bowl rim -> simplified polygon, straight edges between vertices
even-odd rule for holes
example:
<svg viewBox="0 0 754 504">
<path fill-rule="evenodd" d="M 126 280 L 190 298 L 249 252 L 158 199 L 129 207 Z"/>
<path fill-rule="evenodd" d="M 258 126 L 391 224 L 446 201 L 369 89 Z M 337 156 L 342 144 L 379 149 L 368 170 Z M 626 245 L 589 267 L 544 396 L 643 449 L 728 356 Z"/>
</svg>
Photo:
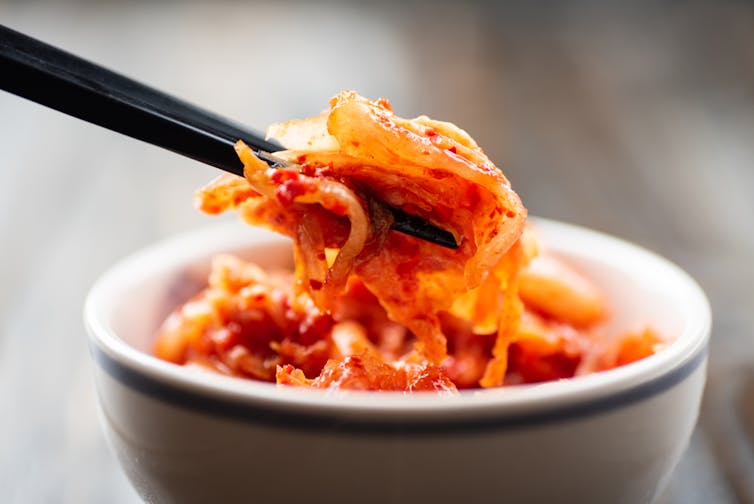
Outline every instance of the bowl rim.
<svg viewBox="0 0 754 504">
<path fill-rule="evenodd" d="M 655 274 L 677 284 L 677 295 L 682 297 L 688 321 L 682 334 L 657 354 L 622 367 L 565 380 L 492 389 L 463 391 L 458 394 L 368 392 L 301 389 L 189 370 L 138 350 L 121 339 L 107 322 L 106 315 L 118 290 L 146 278 L 167 267 L 186 266 L 224 251 L 286 242 L 287 238 L 236 222 L 220 222 L 168 238 L 127 256 L 104 273 L 91 288 L 84 304 L 84 320 L 94 361 L 110 376 L 124 385 L 168 403 L 206 413 L 310 429 L 325 428 L 335 420 L 350 425 L 358 432 L 400 428 L 427 433 L 435 433 L 463 425 L 470 429 L 524 426 L 545 422 L 566 420 L 611 410 L 652 397 L 680 383 L 706 362 L 711 316 L 709 302 L 699 285 L 675 264 L 639 246 L 600 232 L 544 218 L 530 218 L 546 234 L 564 234 L 572 238 L 550 246 L 557 251 L 574 253 L 587 259 L 616 264 L 618 259 L 604 260 L 609 255 L 640 262 Z M 586 251 L 585 244 L 598 244 L 602 253 Z"/>
</svg>

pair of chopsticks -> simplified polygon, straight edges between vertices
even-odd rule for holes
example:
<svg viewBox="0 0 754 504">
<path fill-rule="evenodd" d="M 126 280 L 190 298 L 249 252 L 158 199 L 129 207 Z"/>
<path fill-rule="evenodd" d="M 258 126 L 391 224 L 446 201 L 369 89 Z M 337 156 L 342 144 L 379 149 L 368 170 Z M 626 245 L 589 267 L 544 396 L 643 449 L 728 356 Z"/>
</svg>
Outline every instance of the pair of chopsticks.
<svg viewBox="0 0 754 504">
<path fill-rule="evenodd" d="M 259 133 L 54 47 L 0 25 L 0 88 L 64 113 L 163 148 L 243 177 L 243 167 L 235 153 L 234 144 L 240 139 L 254 149 L 257 155 L 274 167 L 279 166 L 272 153 L 284 149 L 281 145 L 265 140 Z M 391 229 L 449 248 L 458 247 L 452 234 L 395 208 L 389 207 L 395 217 Z"/>
</svg>

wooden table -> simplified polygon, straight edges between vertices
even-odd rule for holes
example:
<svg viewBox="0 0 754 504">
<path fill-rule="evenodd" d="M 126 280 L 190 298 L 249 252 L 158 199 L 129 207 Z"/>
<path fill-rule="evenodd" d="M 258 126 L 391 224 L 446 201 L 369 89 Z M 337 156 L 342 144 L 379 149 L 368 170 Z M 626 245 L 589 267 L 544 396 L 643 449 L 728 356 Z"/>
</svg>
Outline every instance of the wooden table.
<svg viewBox="0 0 754 504">
<path fill-rule="evenodd" d="M 464 126 L 503 168 L 533 213 L 600 229 L 646 246 L 679 263 L 700 281 L 712 300 L 715 319 L 708 384 L 700 421 L 688 450 L 662 500 L 669 503 L 754 502 L 754 102 L 754 7 L 740 2 L 654 4 L 608 8 L 597 2 L 580 2 L 537 9 L 524 3 L 504 10 L 489 3 L 402 4 L 264 3 L 249 6 L 228 2 L 209 7 L 199 3 L 28 3 L 0 1 L 0 21 L 259 128 L 285 118 L 314 115 L 340 88 L 353 87 L 369 97 L 388 96 L 401 115 L 425 113 Z M 122 256 L 160 238 L 211 221 L 191 208 L 191 191 L 215 175 L 213 169 L 99 129 L 0 92 L 0 405 L 0 502 L 131 503 L 139 501 L 106 446 L 99 427 L 90 366 L 80 314 L 85 293 L 98 274 Z"/>
</svg>

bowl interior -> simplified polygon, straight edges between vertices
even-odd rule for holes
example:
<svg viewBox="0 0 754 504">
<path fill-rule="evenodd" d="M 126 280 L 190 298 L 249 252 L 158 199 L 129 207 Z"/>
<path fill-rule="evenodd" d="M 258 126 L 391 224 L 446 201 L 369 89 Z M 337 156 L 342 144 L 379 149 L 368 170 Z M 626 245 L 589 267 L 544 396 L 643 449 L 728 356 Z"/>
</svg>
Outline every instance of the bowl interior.
<svg viewBox="0 0 754 504">
<path fill-rule="evenodd" d="M 283 390 L 273 385 L 212 375 L 199 376 L 178 366 L 163 362 L 149 355 L 157 327 L 171 311 L 194 295 L 205 285 L 211 259 L 217 253 L 233 253 L 267 267 L 292 267 L 290 241 L 277 235 L 238 223 L 222 223 L 159 243 L 126 259 L 104 275 L 92 290 L 87 301 L 85 317 L 94 344 L 112 358 L 153 378 L 238 400 L 270 401 L 290 405 L 310 404 L 319 407 L 353 407 L 374 409 L 471 408 L 494 405 L 496 410 L 552 406 L 575 399 L 587 399 L 630 387 L 668 372 L 703 350 L 709 333 L 710 315 L 706 298 L 694 281 L 673 264 L 645 250 L 615 238 L 581 228 L 543 219 L 535 219 L 544 246 L 565 258 L 569 263 L 592 279 L 608 296 L 613 313 L 603 330 L 608 334 L 650 326 L 674 342 L 656 355 L 622 368 L 565 381 L 467 393 L 450 401 L 433 396 L 421 398 L 390 394 L 349 393 L 345 400 L 294 389 Z"/>
<path fill-rule="evenodd" d="M 146 354 L 150 354 L 157 331 L 162 322 L 171 312 L 197 294 L 206 286 L 212 258 L 218 253 L 228 253 L 254 262 L 264 268 L 293 268 L 291 244 L 289 240 L 273 235 L 252 233 L 247 236 L 246 244 L 238 244 L 217 252 L 212 252 L 189 258 L 184 261 L 167 264 L 144 275 L 138 275 L 140 281 L 135 281 L 119 294 L 110 313 L 109 324 L 114 332 L 128 345 Z"/>
</svg>

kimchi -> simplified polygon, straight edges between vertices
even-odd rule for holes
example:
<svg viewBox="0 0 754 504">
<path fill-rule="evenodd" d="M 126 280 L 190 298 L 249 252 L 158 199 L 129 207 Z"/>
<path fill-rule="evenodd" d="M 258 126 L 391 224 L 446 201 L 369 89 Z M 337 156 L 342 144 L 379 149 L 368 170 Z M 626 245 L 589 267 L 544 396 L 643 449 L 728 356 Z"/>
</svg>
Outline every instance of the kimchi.
<svg viewBox="0 0 754 504">
<path fill-rule="evenodd" d="M 240 140 L 235 146 L 246 176 L 222 175 L 195 193 L 195 206 L 211 215 L 233 209 L 249 224 L 266 227 L 292 238 L 295 271 L 266 271 L 232 256 L 219 256 L 214 260 L 207 288 L 173 313 L 162 326 L 155 345 L 155 354 L 166 360 L 236 376 L 303 387 L 375 390 L 452 392 L 460 388 L 486 387 L 560 379 L 621 365 L 655 353 L 664 343 L 652 330 L 606 339 L 595 330 L 609 313 L 604 296 L 592 282 L 539 245 L 535 232 L 526 225 L 526 210 L 506 178 L 468 134 L 452 124 L 422 116 L 412 119 L 399 118 L 385 99 L 371 101 L 350 90 L 333 97 L 327 110 L 317 117 L 272 125 L 267 134 L 288 149 L 274 154 L 282 162 L 272 168 Z M 394 208 L 451 232 L 459 246 L 451 249 L 391 230 Z"/>
</svg>

